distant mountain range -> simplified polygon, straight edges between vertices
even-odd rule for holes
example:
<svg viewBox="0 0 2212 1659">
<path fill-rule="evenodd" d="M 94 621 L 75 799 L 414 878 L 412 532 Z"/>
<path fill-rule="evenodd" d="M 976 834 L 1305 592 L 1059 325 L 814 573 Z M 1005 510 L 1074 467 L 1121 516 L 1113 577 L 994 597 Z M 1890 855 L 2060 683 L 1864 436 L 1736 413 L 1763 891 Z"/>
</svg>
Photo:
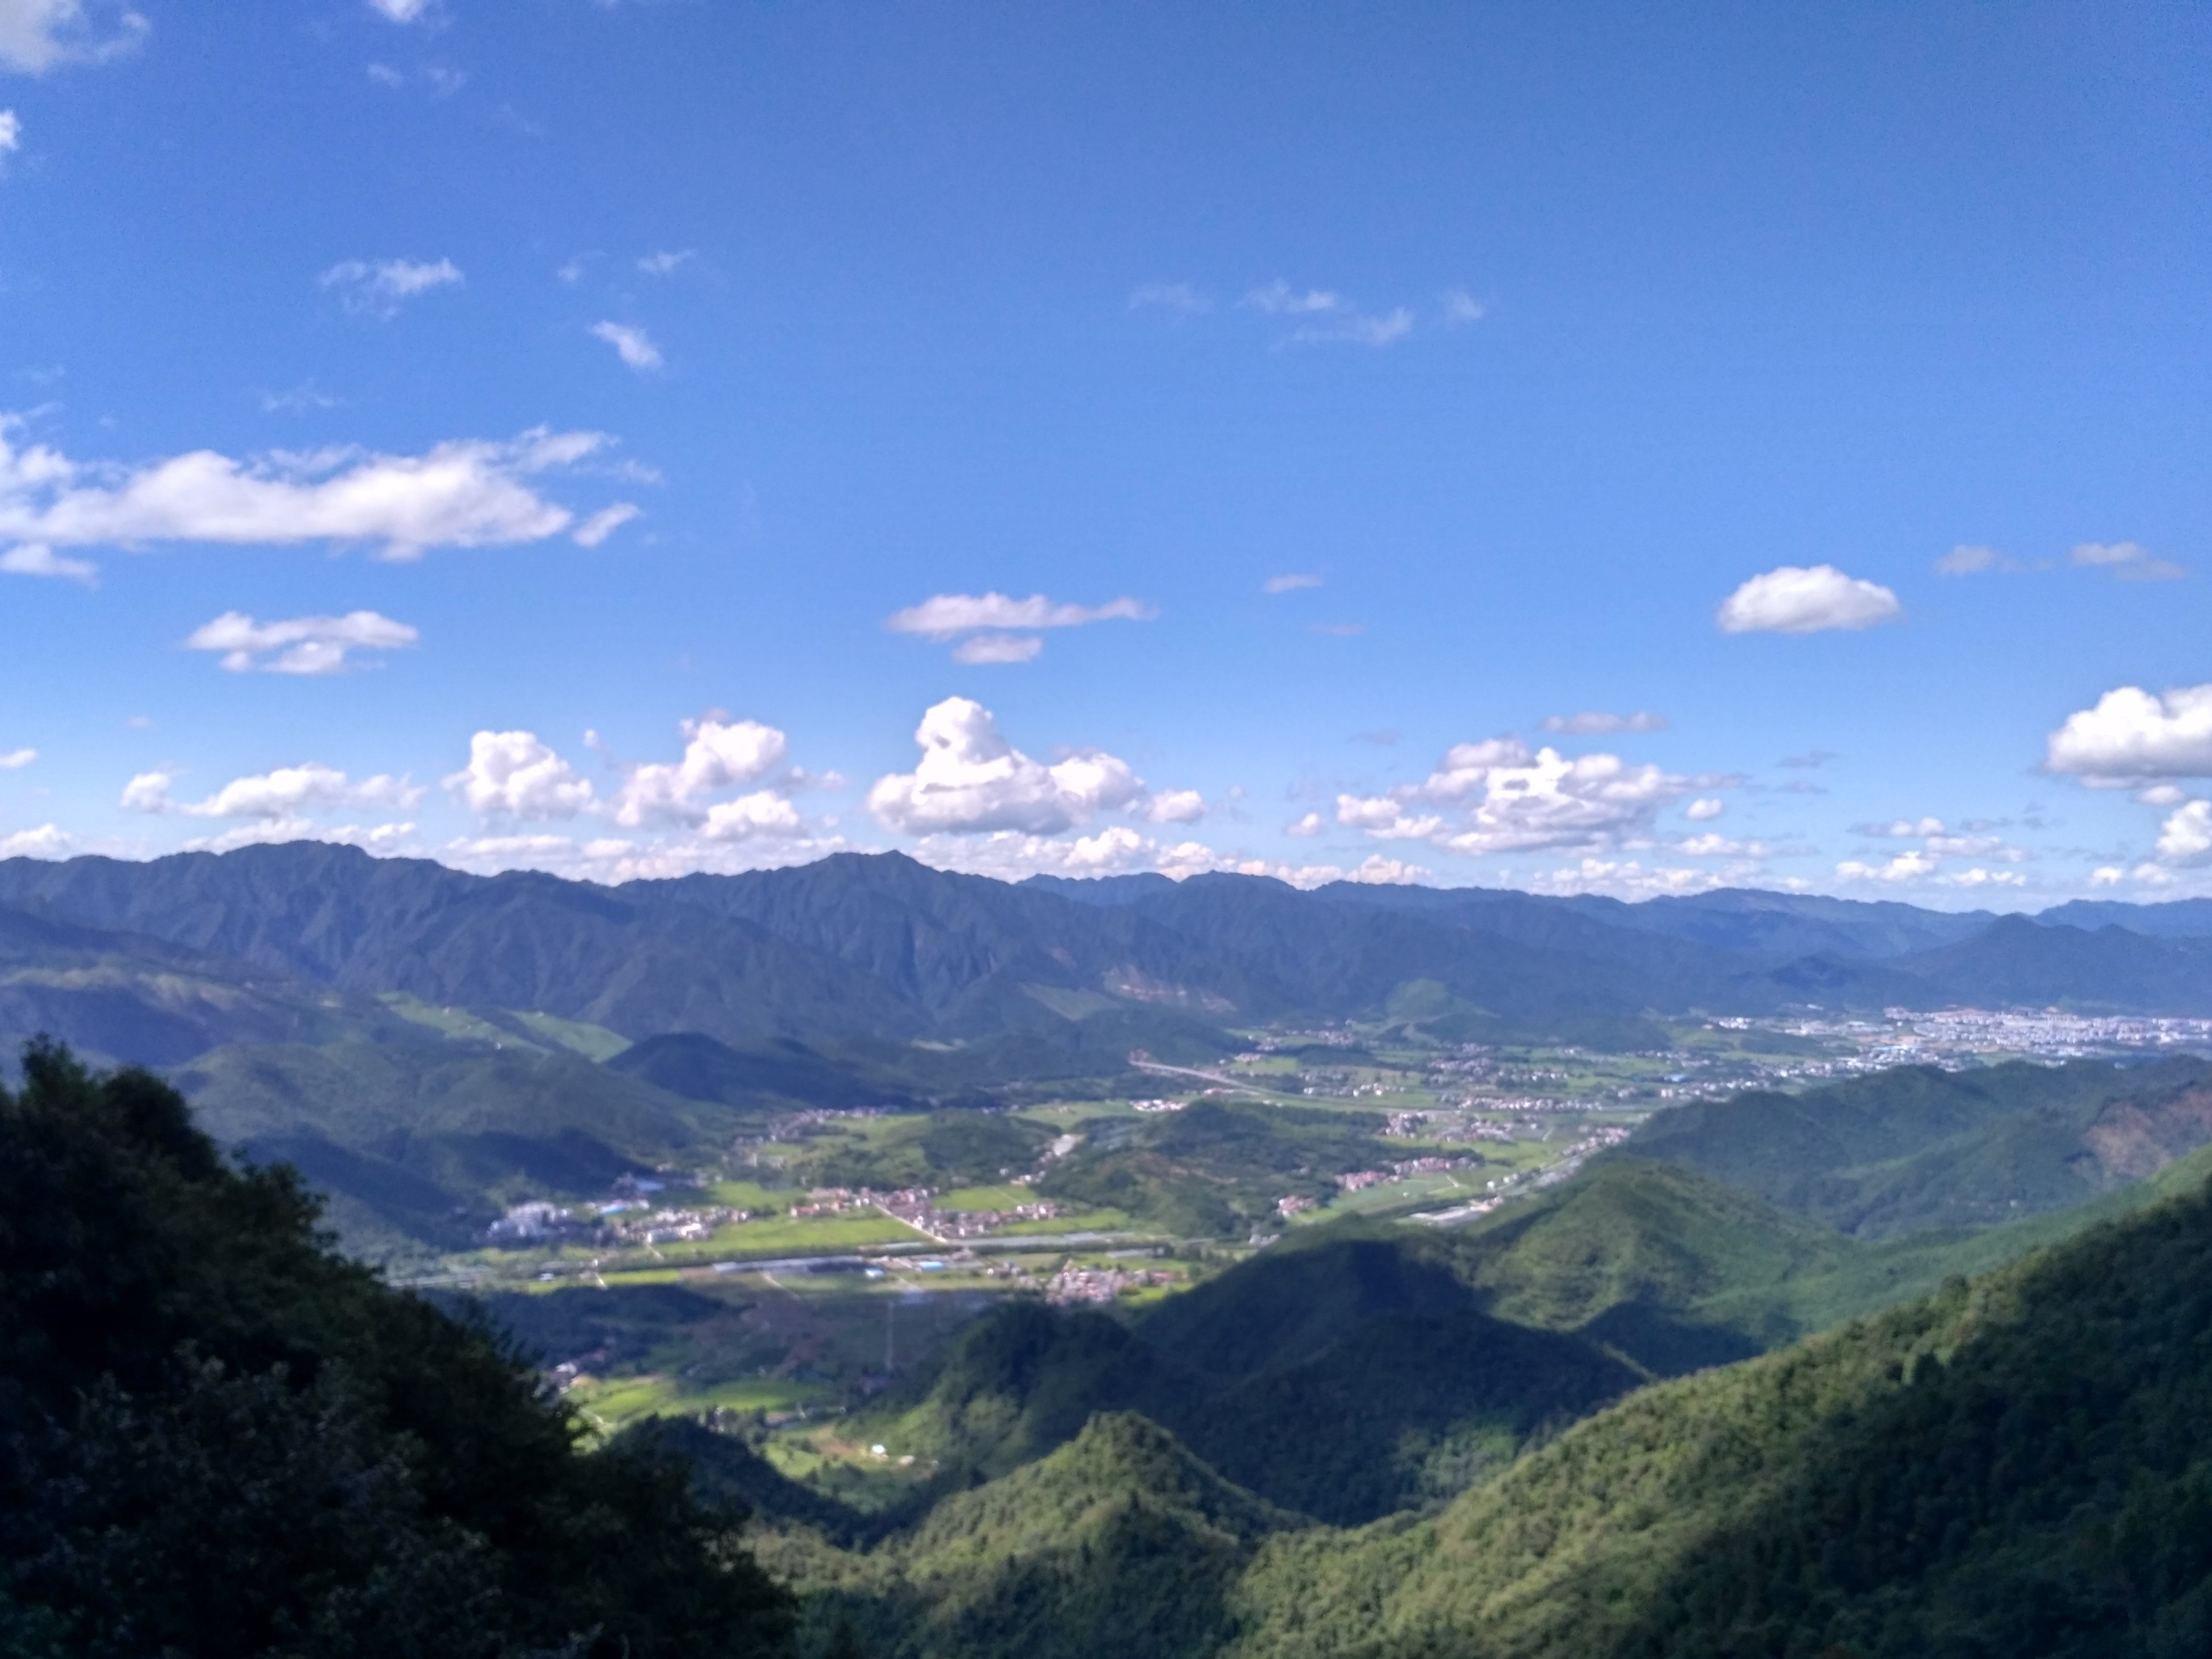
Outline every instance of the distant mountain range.
<svg viewBox="0 0 2212 1659">
<path fill-rule="evenodd" d="M 1633 903 L 1487 890 L 1335 884 L 1307 893 L 1257 877 L 1035 878 L 1016 884 L 932 870 L 899 854 L 842 854 L 793 869 L 600 887 L 529 872 L 476 878 L 428 861 L 374 859 L 356 849 L 307 842 L 133 861 L 0 861 L 0 1029 L 45 1024 L 101 1054 L 175 1063 L 203 1047 L 380 1018 L 363 1004 L 401 994 L 438 1006 L 529 1011 L 599 1026 L 632 1041 L 691 1031 L 739 1048 L 782 1039 L 859 1055 L 933 1042 L 969 1051 L 943 1068 L 947 1089 L 1034 1066 L 1094 1071 L 1119 1046 L 1188 1044 L 1231 1023 L 1378 1017 L 1416 1005 L 1420 1024 L 1441 1036 L 1575 1036 L 1633 1043 L 1651 1016 L 1980 1004 L 2149 1013 L 2212 1012 L 2212 901 L 2148 906 L 2075 902 L 2033 918 L 1744 890 Z"/>
<path fill-rule="evenodd" d="M 1337 884 L 1307 893 L 1266 878 L 1225 875 L 1004 882 L 932 870 L 899 854 L 840 855 L 794 869 L 601 887 L 532 872 L 483 877 L 306 842 L 151 860 L 0 861 L 0 1046 L 48 1032 L 100 1062 L 139 1061 L 170 1070 L 219 1139 L 296 1163 L 337 1198 L 334 1218 L 357 1246 L 461 1243 L 519 1193 L 599 1190 L 613 1174 L 724 1142 L 744 1123 L 804 1106 L 972 1106 L 1012 1092 L 1141 1089 L 1129 1052 L 1186 1063 L 1218 1058 L 1239 1026 L 1382 1020 L 1442 1041 L 1566 1042 L 1617 1050 L 1665 1047 L 1670 1017 L 1954 1005 L 2057 1006 L 2083 1012 L 2212 1014 L 2212 903 L 2067 905 L 2036 919 L 1744 890 L 1631 903 L 1497 890 Z M 1869 1189 L 1835 1203 L 1912 1212 L 1909 1196 Z"/>
</svg>

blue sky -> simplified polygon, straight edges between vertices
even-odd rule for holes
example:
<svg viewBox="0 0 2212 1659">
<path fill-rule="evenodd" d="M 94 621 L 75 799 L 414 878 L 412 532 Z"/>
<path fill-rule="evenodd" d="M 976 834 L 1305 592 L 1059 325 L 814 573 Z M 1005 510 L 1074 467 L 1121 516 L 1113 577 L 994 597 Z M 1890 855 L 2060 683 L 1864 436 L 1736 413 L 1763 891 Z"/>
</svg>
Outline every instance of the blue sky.
<svg viewBox="0 0 2212 1659">
<path fill-rule="evenodd" d="M 0 853 L 138 854 L 313 834 L 488 870 L 526 864 L 603 879 L 890 847 L 992 874 L 1232 868 L 1640 894 L 1745 884 L 1997 907 L 2212 891 L 2212 659 L 2206 652 L 2209 18 L 2185 6 L 773 5 L 695 0 L 0 1 Z"/>
</svg>

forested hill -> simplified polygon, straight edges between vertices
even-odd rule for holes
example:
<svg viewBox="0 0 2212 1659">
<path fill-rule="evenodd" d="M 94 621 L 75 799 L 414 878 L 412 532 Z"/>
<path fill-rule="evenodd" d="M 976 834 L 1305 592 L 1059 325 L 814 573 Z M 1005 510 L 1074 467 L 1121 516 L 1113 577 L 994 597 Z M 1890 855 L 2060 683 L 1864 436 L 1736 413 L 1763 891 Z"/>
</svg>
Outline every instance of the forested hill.
<svg viewBox="0 0 2212 1659">
<path fill-rule="evenodd" d="M 739 1045 L 780 1038 L 860 1048 L 925 1038 L 999 1045 L 1000 1069 L 1048 1065 L 1055 1054 L 1189 1049 L 1221 1023 L 1378 1017 L 1414 987 L 1424 1029 L 1445 1038 L 1543 1036 L 1638 1047 L 1651 1014 L 2009 1003 L 2091 1012 L 2200 1012 L 2212 1005 L 2212 927 L 2183 907 L 2100 906 L 2080 919 L 1936 914 L 1909 907 L 1737 890 L 1635 904 L 1499 891 L 1337 884 L 1308 893 L 1252 876 L 1006 883 L 932 870 L 899 854 L 841 854 L 794 869 L 601 887 L 525 872 L 488 878 L 320 843 L 294 843 L 133 863 L 100 858 L 0 861 L 0 1036 L 49 1028 L 115 1057 L 175 1062 L 201 1047 L 321 1024 L 374 1016 L 364 1000 L 403 994 L 432 1004 L 523 1010 L 589 1023 L 631 1040 L 691 1031 Z"/>
<path fill-rule="evenodd" d="M 848 1622 L 891 1659 L 2152 1659 L 2212 1651 L 2212 1457 L 2200 1428 L 2212 1407 L 2212 1205 L 2200 1169 L 2182 1194 L 1975 1280 L 1951 1278 L 1930 1296 L 1763 1357 L 1648 1387 L 1583 1420 L 1437 1511 L 1399 1513 L 1356 1530 L 1326 1527 L 1233 1484 L 1194 1448 L 1206 1424 L 1178 1436 L 1139 1415 L 1103 1409 L 1048 1455 L 939 1505 L 925 1522 L 864 1553 L 839 1551 L 805 1525 L 763 1538 L 764 1559 L 799 1582 L 816 1631 Z M 1124 1393 L 1175 1410 L 1173 1381 L 1157 1371 Z"/>
</svg>

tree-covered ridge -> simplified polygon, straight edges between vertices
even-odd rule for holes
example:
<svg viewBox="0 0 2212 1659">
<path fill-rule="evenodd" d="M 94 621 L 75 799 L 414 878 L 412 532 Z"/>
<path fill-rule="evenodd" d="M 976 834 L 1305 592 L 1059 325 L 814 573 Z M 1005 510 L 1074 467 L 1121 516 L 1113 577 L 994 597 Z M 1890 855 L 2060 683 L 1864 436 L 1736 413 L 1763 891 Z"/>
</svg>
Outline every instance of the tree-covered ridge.
<svg viewBox="0 0 2212 1659">
<path fill-rule="evenodd" d="M 56 1048 L 33 1046 L 20 1093 L 0 1092 L 0 1650 L 28 1656 L 268 1656 L 620 1654 L 644 1659 L 780 1653 L 786 1646 L 789 1603 L 736 1542 L 737 1515 L 701 1504 L 679 1467 L 634 1450 L 583 1454 L 575 1423 L 505 1344 L 337 1256 L 317 1231 L 317 1207 L 288 1169 L 233 1169 L 192 1126 L 181 1096 L 143 1071 L 94 1076 Z"/>
</svg>

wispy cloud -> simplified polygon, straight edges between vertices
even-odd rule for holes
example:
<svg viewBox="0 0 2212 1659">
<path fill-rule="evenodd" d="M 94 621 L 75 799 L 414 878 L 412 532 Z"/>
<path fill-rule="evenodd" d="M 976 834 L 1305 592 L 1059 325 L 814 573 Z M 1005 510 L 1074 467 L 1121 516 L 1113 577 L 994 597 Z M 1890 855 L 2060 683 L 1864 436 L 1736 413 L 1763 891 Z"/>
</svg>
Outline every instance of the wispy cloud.
<svg viewBox="0 0 2212 1659">
<path fill-rule="evenodd" d="M 418 629 L 368 610 L 339 616 L 313 616 L 262 623 L 240 611 L 227 612 L 195 630 L 184 642 L 187 649 L 224 653 L 220 666 L 232 672 L 258 672 L 307 676 L 334 675 L 355 665 L 349 654 L 357 650 L 400 649 L 417 643 Z"/>
<path fill-rule="evenodd" d="M 1212 302 L 1187 282 L 1143 283 L 1132 291 L 1127 302 L 1128 309 L 1158 308 L 1179 316 L 1198 315 L 1212 310 Z"/>
<path fill-rule="evenodd" d="M 2170 561 L 2153 556 L 2147 549 L 2130 541 L 2113 544 L 2081 543 L 2071 549 L 2070 560 L 2075 565 L 2106 569 L 2117 579 L 2126 580 L 2152 580 L 2179 579 L 2189 574 L 2185 567 Z"/>
<path fill-rule="evenodd" d="M 1151 620 L 1158 614 L 1154 608 L 1132 597 L 1117 598 L 1097 607 L 1053 601 L 1040 594 L 1020 599 L 992 591 L 981 595 L 939 594 L 892 615 L 884 624 L 888 630 L 942 642 L 967 636 L 954 653 L 956 659 L 969 664 L 1018 663 L 1033 659 L 1042 648 L 1036 630 L 1083 626 L 1111 620 Z"/>
<path fill-rule="evenodd" d="M 1597 711 L 1585 711 L 1569 715 L 1551 715 L 1540 721 L 1540 731 L 1574 735 L 1603 734 L 1624 732 L 1649 732 L 1668 730 L 1668 723 L 1663 715 L 1641 710 L 1626 714 Z"/>
<path fill-rule="evenodd" d="M 40 752 L 35 749 L 27 747 L 0 754 L 0 770 L 18 770 L 28 766 L 37 760 Z"/>
<path fill-rule="evenodd" d="M 1316 289 L 1297 289 L 1279 277 L 1270 283 L 1249 290 L 1239 302 L 1240 306 L 1273 316 L 1306 316 L 1339 313 L 1350 308 L 1342 296 L 1333 291 Z"/>
<path fill-rule="evenodd" d="M 35 76 L 64 64 L 105 62 L 137 48 L 149 31 L 146 17 L 124 6 L 92 0 L 0 0 L 0 66 Z"/>
<path fill-rule="evenodd" d="M 433 263 L 396 259 L 371 262 L 359 259 L 344 260 L 324 271 L 319 280 L 325 289 L 334 292 L 347 310 L 384 318 L 393 316 L 402 304 L 441 288 L 462 285 L 465 274 L 448 259 L 441 258 Z"/>
<path fill-rule="evenodd" d="M 426 21 L 430 17 L 434 10 L 433 0 L 367 0 L 370 9 L 390 21 L 403 25 Z"/>
<path fill-rule="evenodd" d="M 592 325 L 588 331 L 592 336 L 612 346 L 624 364 L 642 374 L 662 368 L 664 358 L 659 349 L 643 328 L 608 320 Z"/>
<path fill-rule="evenodd" d="M 0 156 L 15 152 L 20 147 L 21 129 L 19 118 L 12 109 L 0 110 Z"/>
<path fill-rule="evenodd" d="M 54 549 L 176 542 L 242 545 L 314 543 L 377 543 L 381 558 L 410 561 L 431 548 L 503 545 L 541 540 L 572 528 L 576 514 L 538 493 L 539 477 L 574 466 L 610 444 L 605 434 L 532 429 L 507 442 L 454 439 L 415 456 L 386 455 L 341 447 L 306 453 L 275 452 L 242 461 L 204 449 L 134 467 L 77 462 L 46 445 L 16 446 L 21 417 L 0 416 L 0 568 L 18 574 L 90 578 L 92 567 L 56 555 Z"/>
<path fill-rule="evenodd" d="M 1263 591 L 1271 596 L 1296 591 L 1318 588 L 1323 586 L 1323 580 L 1319 574 L 1291 573 L 1270 576 L 1263 584 Z"/>
<path fill-rule="evenodd" d="M 696 250 L 684 249 L 678 251 L 657 251 L 635 260 L 636 269 L 641 273 L 656 276 L 667 276 L 697 257 Z"/>
</svg>

